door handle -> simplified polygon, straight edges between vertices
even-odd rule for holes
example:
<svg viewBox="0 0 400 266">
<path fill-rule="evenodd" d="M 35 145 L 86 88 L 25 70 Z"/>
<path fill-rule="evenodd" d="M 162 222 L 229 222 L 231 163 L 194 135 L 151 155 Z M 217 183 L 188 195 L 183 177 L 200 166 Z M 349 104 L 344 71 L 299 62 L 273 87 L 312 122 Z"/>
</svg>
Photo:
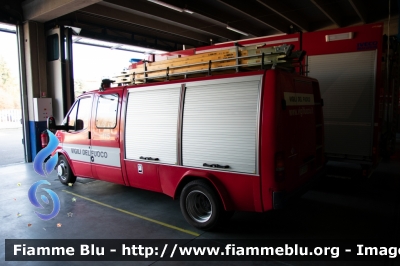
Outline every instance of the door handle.
<svg viewBox="0 0 400 266">
<path fill-rule="evenodd" d="M 218 168 L 227 169 L 231 167 L 228 165 L 211 164 L 204 163 L 203 166 L 208 167 L 214 168 Z"/>
<path fill-rule="evenodd" d="M 146 160 L 159 161 L 159 158 L 146 157 L 140 156 L 140 158 L 138 159 Z"/>
</svg>

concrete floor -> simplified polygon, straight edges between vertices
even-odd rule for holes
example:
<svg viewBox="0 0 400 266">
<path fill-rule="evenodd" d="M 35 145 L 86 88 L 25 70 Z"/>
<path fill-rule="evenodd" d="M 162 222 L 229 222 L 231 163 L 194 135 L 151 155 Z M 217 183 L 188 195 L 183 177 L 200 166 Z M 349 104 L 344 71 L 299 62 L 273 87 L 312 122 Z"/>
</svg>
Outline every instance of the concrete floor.
<svg viewBox="0 0 400 266">
<path fill-rule="evenodd" d="M 23 134 L 22 128 L 19 123 L 19 127 L 13 128 L 9 125 L 8 128 L 1 128 L 5 126 L 0 123 L 0 167 L 3 166 L 12 164 L 25 163 L 24 152 L 24 145 L 22 144 Z"/>
<path fill-rule="evenodd" d="M 73 187 L 64 186 L 58 181 L 55 171 L 46 179 L 52 184 L 50 188 L 58 194 L 61 204 L 61 209 L 57 217 L 49 221 L 43 221 L 34 214 L 35 207 L 29 202 L 27 192 L 33 183 L 44 178 L 34 172 L 32 164 L 23 164 L 0 167 L 0 178 L 1 182 L 0 197 L 0 265 L 110 265 L 112 262 L 5 262 L 5 239 L 182 239 L 188 242 L 195 238 L 212 240 L 235 239 L 338 239 L 399 238 L 400 144 L 396 154 L 392 156 L 390 161 L 382 161 L 370 178 L 362 181 L 348 179 L 326 178 L 317 184 L 293 205 L 284 211 L 263 213 L 254 213 L 236 212 L 228 224 L 213 232 L 204 232 L 191 227 L 184 219 L 180 212 L 179 203 L 164 195 L 105 182 L 79 178 Z M 267 262 L 205 262 L 211 265 L 364 265 L 396 265 L 388 260 L 379 262 L 332 262 L 328 263 L 314 262 L 273 261 Z M 169 262 L 163 261 L 145 262 L 115 262 L 119 265 L 204 265 L 204 262 Z M 61 227 L 56 226 L 61 222 Z M 150 221 L 145 218 L 154 219 Z"/>
</svg>

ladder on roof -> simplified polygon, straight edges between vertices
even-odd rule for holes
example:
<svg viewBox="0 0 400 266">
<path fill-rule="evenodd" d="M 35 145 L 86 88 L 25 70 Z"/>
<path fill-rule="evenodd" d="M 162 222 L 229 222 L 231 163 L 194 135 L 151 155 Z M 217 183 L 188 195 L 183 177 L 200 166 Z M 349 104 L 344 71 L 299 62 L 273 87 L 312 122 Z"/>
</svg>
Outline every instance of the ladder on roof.
<svg viewBox="0 0 400 266">
<path fill-rule="evenodd" d="M 204 53 L 155 62 L 142 61 L 136 64 L 133 69 L 129 69 L 114 77 L 116 83 L 120 85 L 128 85 L 144 83 L 152 81 L 160 81 L 185 78 L 190 77 L 237 72 L 244 70 L 252 70 L 259 69 L 274 68 L 278 65 L 284 68 L 293 69 L 295 65 L 302 61 L 305 51 L 292 51 L 294 46 L 285 44 L 279 46 L 269 47 L 251 46 L 245 47 L 235 46 L 234 48 Z"/>
</svg>

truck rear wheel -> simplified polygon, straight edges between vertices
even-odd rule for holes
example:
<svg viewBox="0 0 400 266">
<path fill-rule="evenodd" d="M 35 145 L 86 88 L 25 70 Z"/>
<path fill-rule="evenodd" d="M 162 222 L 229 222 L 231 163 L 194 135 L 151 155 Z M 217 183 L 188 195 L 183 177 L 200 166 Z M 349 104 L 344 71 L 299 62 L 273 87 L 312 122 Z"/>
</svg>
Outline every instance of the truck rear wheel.
<svg viewBox="0 0 400 266">
<path fill-rule="evenodd" d="M 221 201 L 217 193 L 208 183 L 203 180 L 194 180 L 187 184 L 182 191 L 180 199 L 180 205 L 182 213 L 188 223 L 197 228 L 203 230 L 210 230 L 214 228 L 221 222 L 223 209 L 222 206 Z"/>
<path fill-rule="evenodd" d="M 59 155 L 58 159 L 57 170 L 58 177 L 61 183 L 65 185 L 67 185 L 70 183 L 75 183 L 76 179 L 76 177 L 73 173 L 69 165 L 67 160 L 64 155 Z"/>
</svg>

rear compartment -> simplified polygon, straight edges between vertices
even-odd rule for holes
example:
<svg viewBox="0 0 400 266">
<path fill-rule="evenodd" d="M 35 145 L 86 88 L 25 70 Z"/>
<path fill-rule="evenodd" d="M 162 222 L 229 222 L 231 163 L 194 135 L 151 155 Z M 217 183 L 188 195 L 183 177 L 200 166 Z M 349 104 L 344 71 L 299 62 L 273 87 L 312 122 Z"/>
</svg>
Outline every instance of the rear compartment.
<svg viewBox="0 0 400 266">
<path fill-rule="evenodd" d="M 323 145 L 324 133 L 322 107 L 323 103 L 320 94 L 317 80 L 303 77 L 284 72 L 267 71 L 266 79 L 275 80 L 276 87 L 275 104 L 276 102 L 275 111 L 276 114 L 275 127 L 276 140 L 274 158 L 274 177 L 271 185 L 273 193 L 272 197 L 273 201 L 273 208 L 281 208 L 281 205 L 287 197 L 299 191 L 323 168 L 324 162 L 324 154 Z M 268 176 L 263 176 L 263 181 L 268 183 Z M 264 197 L 271 197 L 266 192 L 264 188 Z M 263 201 L 267 203 L 268 199 Z M 264 207 L 268 209 L 268 205 Z"/>
</svg>

